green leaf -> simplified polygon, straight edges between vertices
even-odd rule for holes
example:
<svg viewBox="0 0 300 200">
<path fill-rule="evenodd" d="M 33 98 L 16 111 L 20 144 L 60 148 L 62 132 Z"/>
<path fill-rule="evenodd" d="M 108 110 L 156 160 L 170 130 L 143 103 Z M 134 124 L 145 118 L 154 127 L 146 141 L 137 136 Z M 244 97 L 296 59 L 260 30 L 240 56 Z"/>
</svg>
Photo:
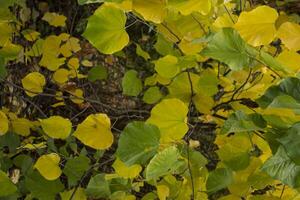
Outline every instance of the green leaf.
<svg viewBox="0 0 300 200">
<path fill-rule="evenodd" d="M 77 157 L 68 159 L 66 164 L 63 170 L 63 172 L 68 178 L 68 182 L 69 186 L 75 186 L 78 180 L 80 180 L 87 169 L 88 171 L 90 161 L 88 157 L 84 156 L 81 156 Z"/>
<path fill-rule="evenodd" d="M 1 171 L 0 172 L 0 197 L 2 197 L 14 194 L 17 190 L 17 188 L 11 181 L 8 177 L 5 172 Z"/>
<path fill-rule="evenodd" d="M 270 175 L 272 178 L 280 180 L 283 183 L 288 185 L 292 187 L 299 187 L 300 185 L 300 181 L 299 177 L 300 171 L 300 166 L 296 165 L 291 159 L 286 152 L 283 146 L 280 146 L 277 151 L 275 155 L 269 158 L 263 165 L 261 169 L 263 171 Z"/>
<path fill-rule="evenodd" d="M 88 73 L 88 80 L 93 82 L 97 80 L 100 80 L 107 79 L 107 75 L 108 76 L 106 68 L 102 66 L 96 66 L 92 68 Z"/>
<path fill-rule="evenodd" d="M 221 134 L 225 134 L 233 132 L 244 132 L 262 130 L 266 127 L 266 123 L 260 114 L 251 114 L 247 115 L 245 114 L 241 111 L 236 111 L 236 112 L 230 115 L 229 117 L 225 122 L 221 130 Z"/>
<path fill-rule="evenodd" d="M 141 80 L 137 77 L 137 72 L 134 70 L 130 70 L 126 72 L 122 80 L 123 95 L 124 94 L 130 96 L 136 96 L 141 92 L 142 88 L 142 84 Z"/>
<path fill-rule="evenodd" d="M 298 109 L 298 105 L 300 102 L 300 79 L 299 79 L 295 77 L 291 77 L 284 79 L 279 85 L 275 86 L 271 86 L 271 87 L 267 89 L 263 96 L 256 100 L 260 107 L 265 108 L 273 106 L 279 107 L 281 106 L 285 107 L 289 107 L 292 105 L 288 105 L 283 101 L 287 101 L 286 100 L 293 105 Z M 282 95 L 289 96 L 292 98 L 283 97 L 286 99 L 281 99 L 282 97 L 278 99 L 276 99 L 279 96 L 284 96 Z M 275 103 L 273 103 L 274 101 L 275 100 Z M 295 101 L 292 100 L 294 99 Z"/>
<path fill-rule="evenodd" d="M 156 86 L 152 87 L 151 87 L 145 91 L 143 98 L 143 101 L 148 104 L 153 104 L 159 101 L 162 97 L 162 93 L 161 93 L 159 88 Z"/>
<path fill-rule="evenodd" d="M 288 67 L 283 66 L 280 62 L 277 61 L 274 57 L 267 53 L 263 51 L 260 51 L 259 57 L 259 61 L 260 60 L 267 66 L 268 66 L 273 69 L 277 71 L 281 71 L 286 73 L 288 68 Z"/>
<path fill-rule="evenodd" d="M 32 196 L 40 200 L 51 200 L 55 199 L 56 194 L 57 194 L 65 188 L 58 178 L 56 181 L 49 181 L 45 179 L 36 171 L 35 171 L 30 174 L 30 175 L 26 177 L 25 181 L 25 185 L 28 190 L 30 191 Z"/>
<path fill-rule="evenodd" d="M 211 96 L 217 93 L 218 91 L 218 79 L 215 73 L 211 70 L 206 70 L 201 73 L 198 83 L 198 85 L 200 92 L 209 96 Z"/>
<path fill-rule="evenodd" d="M 219 168 L 215 170 L 211 172 L 210 171 L 206 184 L 206 188 L 208 193 L 213 193 L 224 188 L 228 187 L 233 181 L 233 175 L 231 170 L 226 168 Z"/>
<path fill-rule="evenodd" d="M 294 164 L 300 165 L 300 147 L 299 149 L 300 143 L 300 123 L 296 123 L 290 128 L 284 136 L 278 139 L 277 140 L 281 143 L 285 150 L 285 151 L 291 159 L 292 160 L 296 163 Z"/>
<path fill-rule="evenodd" d="M 155 155 L 158 149 L 160 136 L 159 130 L 156 126 L 142 122 L 133 122 L 128 124 L 122 132 L 119 141 L 117 152 L 118 157 L 125 163 L 129 166 L 135 164 L 144 164 L 151 158 Z"/>
<path fill-rule="evenodd" d="M 146 169 L 146 179 L 149 180 L 155 180 L 159 178 L 159 177 L 175 171 L 181 163 L 179 160 L 180 155 L 178 149 L 174 146 L 172 146 L 167 148 L 160 152 L 152 158 Z"/>
<path fill-rule="evenodd" d="M 121 10 L 112 5 L 104 4 L 100 6 L 88 20 L 87 28 L 83 34 L 84 37 L 101 52 L 107 54 L 112 54 L 120 50 L 127 45 L 129 41 L 129 36 L 125 30 L 126 18 L 125 12 Z"/>
<path fill-rule="evenodd" d="M 105 174 L 97 174 L 97 175 L 91 178 L 89 182 L 85 191 L 87 195 L 87 196 L 98 199 L 99 198 L 106 198 L 111 194 L 108 182 L 105 179 Z"/>
<path fill-rule="evenodd" d="M 7 76 L 7 72 L 5 63 L 5 59 L 4 58 L 0 56 L 0 78 L 3 79 Z"/>
<path fill-rule="evenodd" d="M 242 39 L 238 33 L 238 32 L 231 28 L 224 28 L 213 36 L 212 40 L 208 43 L 208 45 L 202 52 L 203 55 L 207 56 L 225 63 L 226 64 L 233 70 L 240 70 L 244 68 L 249 66 L 251 62 L 251 60 L 247 52 L 247 45 L 243 39 Z"/>
<path fill-rule="evenodd" d="M 9 151 L 11 152 L 15 152 L 20 145 L 21 141 L 20 142 L 20 137 L 16 134 L 9 132 L 4 135 L 0 136 L 0 148 L 7 147 L 8 147 Z"/>
</svg>

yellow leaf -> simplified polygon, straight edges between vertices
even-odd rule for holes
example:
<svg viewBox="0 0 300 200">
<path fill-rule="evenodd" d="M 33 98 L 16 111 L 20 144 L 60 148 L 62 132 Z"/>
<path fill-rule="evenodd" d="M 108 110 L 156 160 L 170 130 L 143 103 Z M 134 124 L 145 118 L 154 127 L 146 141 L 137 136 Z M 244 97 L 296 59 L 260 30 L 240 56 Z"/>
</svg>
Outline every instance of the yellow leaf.
<svg viewBox="0 0 300 200">
<path fill-rule="evenodd" d="M 275 24 L 276 19 L 278 18 L 278 14 L 276 10 L 270 7 L 266 6 L 260 6 L 248 12 L 242 12 L 238 19 L 238 20 L 234 27 L 240 34 L 242 38 L 250 44 L 254 46 L 266 45 L 270 43 L 274 39 L 276 31 Z"/>
<path fill-rule="evenodd" d="M 43 88 L 46 83 L 45 77 L 41 74 L 38 72 L 33 72 L 28 74 L 21 80 L 23 88 L 25 89 L 25 93 L 29 96 L 32 97 L 37 95 L 38 94 L 43 92 Z"/>
<path fill-rule="evenodd" d="M 163 20 L 166 14 L 166 0 L 146 0 L 148 1 L 142 0 L 133 0 L 133 4 L 132 5 L 134 10 L 143 16 L 145 20 L 151 21 L 155 23 L 161 23 Z"/>
<path fill-rule="evenodd" d="M 210 12 L 211 8 L 211 0 L 190 0 L 186 1 L 170 0 L 168 1 L 168 5 L 169 7 L 178 11 L 183 15 L 188 15 L 192 13 L 193 12 L 199 12 L 203 15 L 207 15 Z"/>
<path fill-rule="evenodd" d="M 69 57 L 74 53 L 75 53 L 82 49 L 81 48 L 79 43 L 79 39 L 72 37 L 70 39 L 69 37 L 63 45 L 61 45 L 60 50 L 61 54 L 65 57 Z"/>
<path fill-rule="evenodd" d="M 156 186 L 157 188 L 157 193 L 160 200 L 166 200 L 170 193 L 169 187 L 166 185 L 160 185 Z"/>
<path fill-rule="evenodd" d="M 62 84 L 68 81 L 70 73 L 70 71 L 66 69 L 65 69 L 61 68 L 63 69 L 58 69 L 53 75 L 53 80 L 58 83 L 61 84 Z"/>
<path fill-rule="evenodd" d="M 61 174 L 62 172 L 59 166 L 60 158 L 56 153 L 52 153 L 44 155 L 40 156 L 34 166 L 34 168 L 36 168 L 45 179 L 50 180 L 54 180 L 58 178 Z"/>
<path fill-rule="evenodd" d="M 225 13 L 222 15 L 217 17 L 217 18 L 213 24 L 214 27 L 218 28 L 233 27 L 234 25 L 234 23 L 231 18 L 233 18 L 234 22 L 235 21 L 239 18 L 235 15 L 232 15 L 231 13 L 231 17 L 226 13 Z"/>
<path fill-rule="evenodd" d="M 111 126 L 110 120 L 106 114 L 91 114 L 80 124 L 78 125 L 76 130 L 73 135 L 75 137 L 79 140 L 84 144 L 95 149 L 106 149 L 110 147 L 112 145 L 113 141 L 113 135 L 110 129 L 110 124 Z"/>
<path fill-rule="evenodd" d="M 136 164 L 129 166 L 125 165 L 118 157 L 113 164 L 114 165 L 112 165 L 116 172 L 119 176 L 128 179 L 132 179 L 138 176 L 142 169 L 142 167 L 140 165 Z"/>
<path fill-rule="evenodd" d="M 187 118 L 188 108 L 181 100 L 174 98 L 170 99 L 166 99 L 161 102 L 154 107 L 151 112 L 151 115 L 147 122 L 155 125 L 160 129 L 161 137 L 161 142 L 166 143 L 173 142 L 182 139 L 182 138 L 186 133 L 188 131 Z"/>
<path fill-rule="evenodd" d="M 60 116 L 51 116 L 50 118 L 41 120 L 41 125 L 43 130 L 49 137 L 57 139 L 64 139 L 68 137 L 71 131 L 72 125 L 72 124 L 69 119 L 66 119 Z"/>
<path fill-rule="evenodd" d="M 290 50 L 296 51 L 300 50 L 300 25 L 295 23 L 289 22 L 284 22 L 280 27 L 277 33 L 277 35 L 281 40 L 286 47 Z"/>
<path fill-rule="evenodd" d="M 69 92 L 71 95 L 70 100 L 71 98 L 71 101 L 77 104 L 80 104 L 84 102 L 83 97 L 83 90 L 79 89 L 75 89 L 75 91 L 71 91 Z"/>
<path fill-rule="evenodd" d="M 49 12 L 45 13 L 45 14 L 42 19 L 45 21 L 46 21 L 51 25 L 57 27 L 63 27 L 65 26 L 65 22 L 67 18 L 65 16 L 57 14 L 58 13 L 52 13 Z"/>
<path fill-rule="evenodd" d="M 30 128 L 32 127 L 32 123 L 27 119 L 23 118 L 19 118 L 15 119 L 11 121 L 12 125 L 12 129 L 14 133 L 18 133 L 17 134 L 22 136 L 26 136 L 30 135 Z"/>
<path fill-rule="evenodd" d="M 52 36 L 54 35 L 47 37 L 43 43 L 43 49 L 42 47 L 43 54 L 42 58 L 39 63 L 42 66 L 46 68 L 51 71 L 56 71 L 59 67 L 65 63 L 65 58 L 58 58 L 60 52 L 59 51 L 61 42 L 61 38 L 57 36 Z"/>
<path fill-rule="evenodd" d="M 296 73 L 294 72 L 298 72 L 300 68 L 300 54 L 297 53 L 297 52 L 285 50 L 284 51 L 280 53 L 278 57 L 276 59 L 284 66 L 288 67 L 288 69 L 287 70 Z"/>
<path fill-rule="evenodd" d="M 8 131 L 9 127 L 9 122 L 7 117 L 5 113 L 1 111 L 0 112 L 0 135 L 3 135 Z"/>
<path fill-rule="evenodd" d="M 77 70 L 79 67 L 79 59 L 75 57 L 71 58 L 68 62 L 68 66 L 70 69 Z"/>
</svg>

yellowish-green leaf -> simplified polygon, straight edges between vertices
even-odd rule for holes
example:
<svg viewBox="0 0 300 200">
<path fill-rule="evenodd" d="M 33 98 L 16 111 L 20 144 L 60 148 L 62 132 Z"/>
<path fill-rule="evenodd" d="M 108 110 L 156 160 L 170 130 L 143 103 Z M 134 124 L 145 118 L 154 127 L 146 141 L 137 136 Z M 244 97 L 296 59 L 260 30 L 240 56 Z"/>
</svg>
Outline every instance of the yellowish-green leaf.
<svg viewBox="0 0 300 200">
<path fill-rule="evenodd" d="M 53 180 L 58 179 L 62 172 L 59 166 L 60 158 L 56 153 L 51 153 L 49 154 L 43 155 L 40 157 L 38 159 L 34 166 L 34 168 L 36 168 L 45 179 L 49 180 Z"/>
<path fill-rule="evenodd" d="M 183 102 L 178 99 L 172 98 L 174 99 L 166 99 L 161 102 L 154 107 L 151 112 L 151 115 L 147 122 L 155 125 L 160 129 L 161 135 L 161 142 L 165 142 L 165 143 L 177 141 L 181 139 L 185 135 L 188 130 L 187 119 L 188 108 L 187 107 Z"/>
<path fill-rule="evenodd" d="M 142 57 L 147 60 L 150 59 L 150 54 L 149 56 L 148 52 L 144 51 L 139 44 L 136 44 L 136 51 L 137 55 L 141 56 Z"/>
<path fill-rule="evenodd" d="M 77 189 L 74 195 L 73 194 L 75 189 L 69 190 L 70 191 L 65 191 L 61 193 L 60 194 L 62 200 L 71 200 L 69 199 L 76 200 L 86 200 L 87 198 L 85 192 L 83 188 L 77 188 Z"/>
<path fill-rule="evenodd" d="M 180 70 L 180 68 L 178 64 L 178 60 L 177 57 L 170 55 L 168 55 L 164 57 L 159 59 L 160 60 L 155 61 L 155 69 L 159 75 L 165 78 L 172 78 L 178 74 Z"/>
<path fill-rule="evenodd" d="M 78 126 L 76 130 L 73 135 L 74 136 L 78 139 L 84 144 L 95 149 L 106 149 L 110 147 L 112 145 L 113 141 L 113 135 L 110 129 L 111 124 L 110 120 L 106 114 L 91 114 L 80 124 Z"/>
<path fill-rule="evenodd" d="M 148 1 L 142 0 L 133 0 L 133 5 L 132 5 L 134 10 L 143 16 L 145 20 L 154 22 L 155 23 L 161 23 L 166 15 L 166 0 L 146 0 Z"/>
<path fill-rule="evenodd" d="M 277 33 L 277 35 L 281 40 L 286 47 L 291 50 L 296 51 L 300 50 L 300 25 L 295 23 L 289 22 L 284 22 L 280 27 Z"/>
<path fill-rule="evenodd" d="M 61 15 L 60 15 L 56 13 L 47 12 L 47 14 L 46 12 L 42 19 L 45 21 L 46 21 L 51 25 L 57 27 L 63 27 L 65 26 L 65 22 L 67 18 L 65 16 Z"/>
<path fill-rule="evenodd" d="M 43 92 L 43 88 L 46 83 L 45 77 L 41 74 L 38 72 L 34 72 L 27 74 L 22 80 L 22 85 L 25 90 L 25 91 L 27 95 L 32 97 L 37 95 L 38 94 Z"/>
<path fill-rule="evenodd" d="M 254 46 L 266 45 L 270 43 L 274 39 L 276 31 L 275 24 L 276 19 L 278 18 L 278 14 L 276 10 L 270 7 L 266 6 L 260 6 L 248 12 L 242 12 L 238 19 L 238 20 L 234 27 L 240 34 L 242 38 L 250 44 Z"/>
<path fill-rule="evenodd" d="M 101 52 L 107 54 L 111 54 L 120 51 L 123 47 L 127 45 L 129 41 L 129 36 L 125 30 L 126 18 L 125 12 L 117 8 L 112 5 L 103 4 L 103 5 L 99 7 L 89 19 L 88 22 L 87 27 L 83 35 L 87 39 Z"/>
<path fill-rule="evenodd" d="M 72 125 L 72 124 L 69 119 L 64 118 L 60 116 L 51 116 L 50 118 L 41 120 L 41 126 L 43 130 L 49 137 L 57 139 L 66 139 L 69 135 L 71 131 Z"/>
<path fill-rule="evenodd" d="M 129 166 L 128 166 L 118 158 L 117 158 L 113 164 L 114 165 L 112 165 L 115 170 L 116 173 L 121 177 L 128 179 L 132 179 L 138 176 L 142 169 L 142 167 L 140 165 L 136 164 Z"/>
<path fill-rule="evenodd" d="M 0 135 L 3 135 L 8 131 L 9 127 L 9 122 L 7 117 L 5 113 L 1 111 L 0 112 Z"/>
<path fill-rule="evenodd" d="M 40 34 L 40 33 L 34 30 L 29 29 L 25 29 L 27 30 L 22 31 L 22 33 L 26 40 L 31 41 L 31 42 L 37 40 Z"/>
</svg>

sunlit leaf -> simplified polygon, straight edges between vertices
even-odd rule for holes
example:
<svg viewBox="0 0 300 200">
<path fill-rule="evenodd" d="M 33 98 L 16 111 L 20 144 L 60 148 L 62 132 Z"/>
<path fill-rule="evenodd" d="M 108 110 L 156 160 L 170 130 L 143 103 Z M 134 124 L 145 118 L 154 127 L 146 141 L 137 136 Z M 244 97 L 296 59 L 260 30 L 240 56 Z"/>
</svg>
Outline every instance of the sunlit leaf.
<svg viewBox="0 0 300 200">
<path fill-rule="evenodd" d="M 107 54 L 111 54 L 121 50 L 125 46 L 129 43 L 129 37 L 125 30 L 126 16 L 124 12 L 120 10 L 113 6 L 104 4 L 104 5 L 100 6 L 89 19 L 87 27 L 83 35 L 88 40 L 101 52 Z"/>
<path fill-rule="evenodd" d="M 106 149 L 110 147 L 112 145 L 113 141 L 113 137 L 112 133 L 110 129 L 110 124 L 111 126 L 110 120 L 106 114 L 91 114 L 80 124 L 78 125 L 76 130 L 73 134 L 73 136 L 77 138 L 79 140 L 84 144 L 95 149 Z"/>
<path fill-rule="evenodd" d="M 161 23 L 166 15 L 166 1 L 164 0 L 150 0 L 146 1 L 142 0 L 133 0 L 133 9 L 143 16 L 145 20 L 148 20 L 157 23 Z"/>
<path fill-rule="evenodd" d="M 41 74 L 38 72 L 34 72 L 27 74 L 22 80 L 22 84 L 26 94 L 31 97 L 38 95 L 38 94 L 43 92 L 43 88 L 46 83 L 45 77 Z"/>
<path fill-rule="evenodd" d="M 68 137 L 71 131 L 72 125 L 69 119 L 64 118 L 60 116 L 52 116 L 49 118 L 41 120 L 41 125 L 44 132 L 49 136 L 56 139 L 64 139 Z"/>
<path fill-rule="evenodd" d="M 280 27 L 278 31 L 277 36 L 281 39 L 283 43 L 287 48 L 291 50 L 296 51 L 300 50 L 300 25 L 295 23 L 289 22 L 284 22 Z"/>
<path fill-rule="evenodd" d="M 34 168 L 36 168 L 45 179 L 50 180 L 54 180 L 60 177 L 60 176 L 62 172 L 59 166 L 60 158 L 56 153 L 49 153 L 51 154 L 47 154 L 40 156 L 34 166 Z"/>
<path fill-rule="evenodd" d="M 266 45 L 268 44 L 274 39 L 276 31 L 275 24 L 276 19 L 278 18 L 278 14 L 276 10 L 268 6 L 259 6 L 249 12 L 243 11 L 239 17 L 237 22 L 234 27 L 240 34 L 242 38 L 250 44 L 254 46 Z"/>
</svg>

